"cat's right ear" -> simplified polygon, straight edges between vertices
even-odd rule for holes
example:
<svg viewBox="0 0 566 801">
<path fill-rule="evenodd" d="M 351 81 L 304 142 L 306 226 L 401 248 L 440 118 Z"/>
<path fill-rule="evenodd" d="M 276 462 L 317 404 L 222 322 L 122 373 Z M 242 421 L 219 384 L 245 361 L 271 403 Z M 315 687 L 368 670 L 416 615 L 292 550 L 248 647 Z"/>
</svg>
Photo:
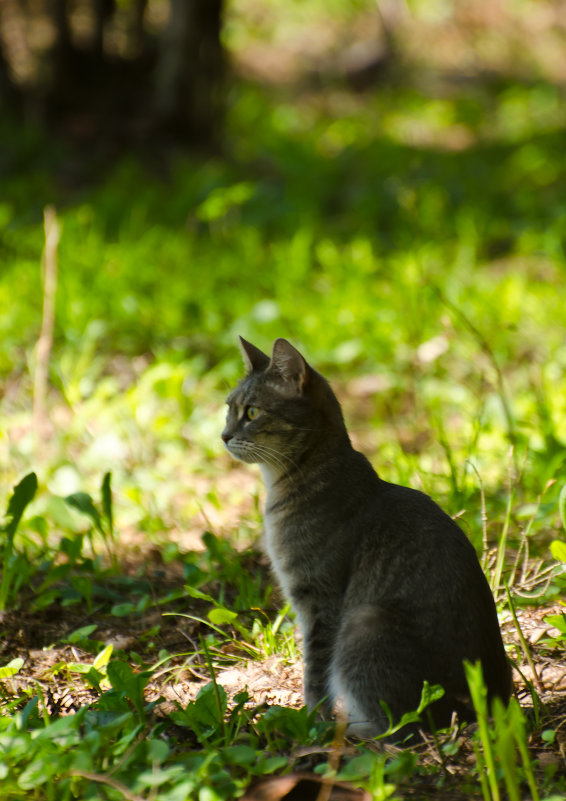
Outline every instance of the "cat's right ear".
<svg viewBox="0 0 566 801">
<path fill-rule="evenodd" d="M 269 373 L 273 375 L 275 385 L 286 397 L 298 396 L 302 394 L 310 369 L 301 354 L 286 340 L 279 338 L 274 341 Z"/>
<path fill-rule="evenodd" d="M 248 373 L 265 370 L 271 361 L 269 356 L 268 356 L 258 348 L 239 335 L 239 342 L 240 348 Z"/>
</svg>

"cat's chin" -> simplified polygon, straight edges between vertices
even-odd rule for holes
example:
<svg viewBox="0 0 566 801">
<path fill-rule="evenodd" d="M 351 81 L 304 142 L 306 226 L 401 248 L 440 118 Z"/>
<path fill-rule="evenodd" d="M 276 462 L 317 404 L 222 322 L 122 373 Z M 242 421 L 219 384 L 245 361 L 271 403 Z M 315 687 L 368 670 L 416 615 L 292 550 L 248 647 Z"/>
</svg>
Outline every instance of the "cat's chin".
<svg viewBox="0 0 566 801">
<path fill-rule="evenodd" d="M 242 449 L 232 446 L 226 445 L 226 448 L 232 457 L 244 463 L 252 464 L 258 461 L 256 457 L 246 449 Z"/>
</svg>

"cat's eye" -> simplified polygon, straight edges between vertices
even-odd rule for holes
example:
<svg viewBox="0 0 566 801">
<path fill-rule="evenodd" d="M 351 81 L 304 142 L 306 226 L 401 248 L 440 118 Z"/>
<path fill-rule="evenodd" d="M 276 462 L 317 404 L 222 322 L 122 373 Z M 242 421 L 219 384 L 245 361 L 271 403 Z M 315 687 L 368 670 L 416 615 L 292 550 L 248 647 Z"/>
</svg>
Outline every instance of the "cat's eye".
<svg viewBox="0 0 566 801">
<path fill-rule="evenodd" d="M 245 416 L 248 420 L 252 421 L 257 418 L 259 411 L 258 407 L 252 406 L 247 406 L 245 412 Z"/>
</svg>

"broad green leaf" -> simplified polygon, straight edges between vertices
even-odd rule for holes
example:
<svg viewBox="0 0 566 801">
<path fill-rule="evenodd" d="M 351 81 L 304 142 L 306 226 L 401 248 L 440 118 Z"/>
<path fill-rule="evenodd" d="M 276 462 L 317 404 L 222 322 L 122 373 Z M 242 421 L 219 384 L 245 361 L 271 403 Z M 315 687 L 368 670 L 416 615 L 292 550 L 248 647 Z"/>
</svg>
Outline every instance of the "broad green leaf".
<svg viewBox="0 0 566 801">
<path fill-rule="evenodd" d="M 7 534 L 9 539 L 13 538 L 25 509 L 33 499 L 37 490 L 38 484 L 36 473 L 32 472 L 24 477 L 16 486 L 9 501 L 6 516 L 10 519 L 4 528 Z"/>
<path fill-rule="evenodd" d="M 135 611 L 136 607 L 133 603 L 129 602 L 124 602 L 126 603 L 117 604 L 112 607 L 111 612 L 112 615 L 118 617 L 123 617 L 128 615 Z"/>
<path fill-rule="evenodd" d="M 146 788 L 155 788 L 167 783 L 174 781 L 178 777 L 182 776 L 185 772 L 181 765 L 174 765 L 167 767 L 162 766 L 159 770 L 152 769 L 139 772 L 136 776 L 136 784 L 141 787 Z M 162 799 L 163 795 L 160 793 L 158 797 Z M 199 793 L 199 801 L 202 796 Z M 223 801 L 220 797 L 217 801 Z M 153 796 L 150 794 L 150 798 Z"/>
<path fill-rule="evenodd" d="M 566 613 L 559 615 L 550 615 L 545 617 L 544 621 L 552 626 L 556 627 L 564 635 L 566 635 Z"/>
<path fill-rule="evenodd" d="M 114 689 L 125 694 L 131 701 L 134 705 L 140 719 L 143 719 L 145 715 L 143 690 L 149 678 L 148 672 L 138 673 L 134 673 L 130 665 L 120 660 L 116 660 L 109 663 L 107 669 L 107 676 Z"/>
<path fill-rule="evenodd" d="M 81 554 L 83 544 L 84 536 L 83 534 L 77 534 L 72 539 L 67 537 L 62 538 L 60 545 L 60 550 L 67 555 L 70 564 L 74 564 Z"/>
<path fill-rule="evenodd" d="M 111 485 L 111 473 L 107 472 L 104 476 L 101 488 L 101 493 L 102 507 L 108 526 L 111 537 L 113 534 L 113 511 Z"/>
<path fill-rule="evenodd" d="M 104 680 L 104 674 L 93 667 L 91 667 L 90 670 L 86 671 L 84 675 L 85 680 L 94 688 L 99 692 L 102 692 L 101 687 L 101 681 Z"/>
<path fill-rule="evenodd" d="M 162 740 L 154 739 L 150 739 L 147 744 L 148 756 L 152 762 L 160 764 L 164 762 L 168 755 L 170 750 L 168 744 Z"/>
<path fill-rule="evenodd" d="M 196 588 L 189 585 L 185 585 L 184 588 L 187 594 L 191 597 L 198 599 L 204 600 L 216 606 L 217 602 L 213 597 L 201 591 Z"/>
<path fill-rule="evenodd" d="M 68 505 L 89 518 L 100 533 L 104 533 L 100 514 L 93 501 L 90 495 L 84 492 L 78 492 L 68 496 L 64 499 L 67 504 Z"/>
<path fill-rule="evenodd" d="M 566 562 L 566 543 L 560 540 L 555 540 L 550 543 L 550 548 L 552 555 L 557 561 Z"/>
<path fill-rule="evenodd" d="M 107 665 L 111 657 L 113 650 L 113 645 L 109 644 L 101 651 L 93 662 L 93 666 L 96 670 L 100 670 Z"/>
<path fill-rule="evenodd" d="M 37 733 L 36 740 L 49 740 L 57 742 L 61 746 L 67 747 L 75 745 L 82 739 L 80 728 L 84 720 L 87 711 L 87 707 L 82 707 L 76 714 L 63 716 L 55 720 Z"/>
<path fill-rule="evenodd" d="M 150 606 L 151 600 L 149 595 L 142 595 L 138 601 L 135 606 L 135 611 L 139 613 L 144 611 Z"/>
<path fill-rule="evenodd" d="M 113 688 L 119 691 L 127 692 L 133 680 L 134 675 L 131 666 L 122 660 L 116 660 L 109 663 L 107 669 L 107 676 L 112 685 Z"/>
<path fill-rule="evenodd" d="M 227 701 L 226 693 L 223 687 L 217 684 L 216 689 L 214 684 L 211 682 L 200 689 L 196 699 L 187 706 L 186 711 L 188 718 L 194 722 L 197 726 L 203 726 L 214 729 L 218 728 L 222 721 L 226 711 Z"/>
<path fill-rule="evenodd" d="M 219 187 L 212 190 L 208 196 L 197 208 L 196 213 L 198 218 L 204 221 L 211 222 L 224 217 L 230 208 L 241 205 L 250 199 L 255 192 L 255 188 L 253 184 L 249 182 L 241 182 L 228 187 Z"/>
<path fill-rule="evenodd" d="M 79 628 L 70 633 L 67 637 L 62 639 L 62 642 L 73 644 L 78 643 L 83 640 L 89 637 L 97 628 L 97 624 L 91 624 Z"/>
<path fill-rule="evenodd" d="M 50 758 L 48 753 L 41 752 L 41 754 L 32 761 L 22 772 L 18 780 L 18 786 L 25 790 L 29 790 L 37 787 L 50 781 L 57 770 L 57 761 Z"/>
<path fill-rule="evenodd" d="M 92 611 L 92 601 L 93 583 L 91 577 L 85 576 L 73 575 L 70 579 L 70 584 L 86 601 L 89 611 Z"/>
<path fill-rule="evenodd" d="M 258 754 L 255 749 L 250 746 L 243 744 L 237 744 L 226 747 L 223 751 L 223 756 L 229 764 L 238 765 L 249 765 L 257 763 L 258 759 Z"/>
<path fill-rule="evenodd" d="M 171 789 L 169 790 L 161 790 L 159 794 L 159 801 L 186 801 L 189 799 L 195 798 L 195 790 L 198 779 L 195 778 L 196 774 L 191 771 L 191 777 L 185 779 Z"/>
<path fill-rule="evenodd" d="M 342 781 L 357 781 L 365 778 L 370 775 L 373 767 L 381 755 L 370 753 L 365 753 L 350 760 L 342 769 L 339 773 L 337 778 Z"/>
<path fill-rule="evenodd" d="M 207 614 L 209 620 L 216 625 L 228 624 L 234 621 L 238 617 L 237 613 L 223 607 L 218 607 L 209 611 Z"/>
<path fill-rule="evenodd" d="M 0 668 L 0 679 L 5 679 L 17 674 L 25 662 L 23 658 L 15 658 L 9 662 L 6 666 Z"/>
<path fill-rule="evenodd" d="M 28 701 L 22 712 L 18 714 L 18 727 L 20 731 L 25 731 L 27 724 L 28 720 L 35 714 L 37 717 L 37 711 L 39 703 L 39 699 L 37 695 Z"/>
<path fill-rule="evenodd" d="M 426 681 L 424 681 L 418 711 L 419 712 L 423 711 L 427 707 L 435 701 L 443 697 L 445 692 L 441 685 L 431 685 Z"/>
<path fill-rule="evenodd" d="M 67 669 L 72 672 L 76 672 L 84 674 L 88 674 L 93 668 L 92 664 L 86 663 L 82 663 L 70 662 L 66 664 Z"/>
<path fill-rule="evenodd" d="M 564 530 L 566 531 L 566 483 L 560 493 L 558 502 L 559 506 L 559 510 Z"/>
<path fill-rule="evenodd" d="M 259 761 L 259 767 L 260 765 L 262 775 L 271 773 L 278 770 L 282 770 L 289 765 L 289 761 L 287 757 L 282 757 L 277 756 L 271 757 L 264 758 Z"/>
</svg>

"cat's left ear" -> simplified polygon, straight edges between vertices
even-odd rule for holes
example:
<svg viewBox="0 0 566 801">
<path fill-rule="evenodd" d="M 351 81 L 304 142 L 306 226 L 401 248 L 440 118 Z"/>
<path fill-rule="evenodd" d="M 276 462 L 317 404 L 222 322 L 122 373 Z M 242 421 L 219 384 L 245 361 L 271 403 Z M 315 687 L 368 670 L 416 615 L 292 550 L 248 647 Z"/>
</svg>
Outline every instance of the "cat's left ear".
<svg viewBox="0 0 566 801">
<path fill-rule="evenodd" d="M 272 356 L 268 371 L 275 377 L 278 388 L 283 389 L 285 394 L 292 395 L 301 395 L 307 381 L 309 368 L 303 357 L 288 341 L 281 337 L 274 341 Z"/>
<path fill-rule="evenodd" d="M 248 373 L 265 370 L 270 363 L 270 358 L 262 351 L 251 343 L 245 340 L 243 337 L 239 336 L 239 340 L 240 348 Z"/>
</svg>

